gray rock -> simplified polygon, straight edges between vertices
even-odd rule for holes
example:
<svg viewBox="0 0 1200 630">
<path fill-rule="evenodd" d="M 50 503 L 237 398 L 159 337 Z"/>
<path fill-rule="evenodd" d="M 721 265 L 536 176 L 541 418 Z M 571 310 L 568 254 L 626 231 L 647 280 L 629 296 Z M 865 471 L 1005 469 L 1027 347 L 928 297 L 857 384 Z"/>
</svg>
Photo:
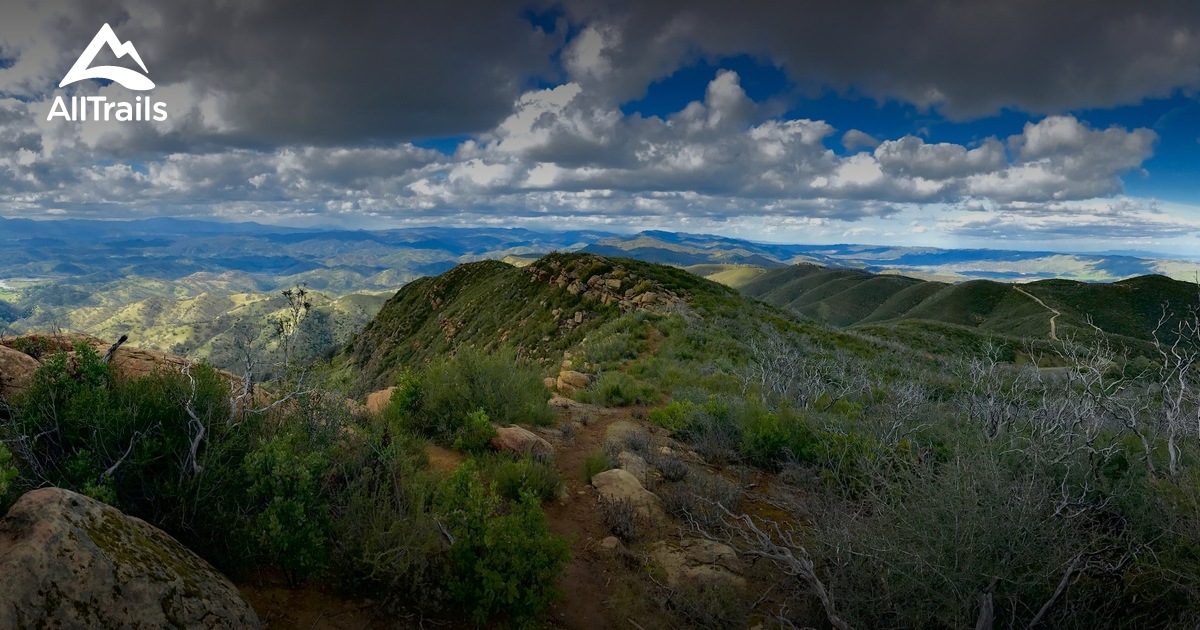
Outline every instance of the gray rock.
<svg viewBox="0 0 1200 630">
<path fill-rule="evenodd" d="M 660 542 L 654 545 L 649 556 L 666 574 L 667 585 L 674 589 L 689 584 L 712 587 L 725 587 L 740 590 L 745 588 L 747 581 L 741 576 L 742 568 L 735 551 L 732 547 L 714 541 L 696 538 L 684 540 L 678 543 Z"/>
<path fill-rule="evenodd" d="M 667 519 L 660 500 L 657 496 L 643 487 L 636 477 L 623 469 L 614 469 L 599 473 L 593 476 L 591 482 L 599 493 L 602 501 L 617 501 L 626 500 L 630 502 L 641 517 L 652 523 L 662 523 Z"/>
<path fill-rule="evenodd" d="M 25 494 L 0 522 L 0 627 L 127 628 L 259 628 L 258 616 L 230 581 L 205 561 L 159 529 L 93 499 L 59 488 L 43 488 Z"/>
<path fill-rule="evenodd" d="M 644 458 L 637 454 L 627 451 L 623 451 L 617 455 L 618 466 L 633 475 L 643 486 L 646 485 L 651 474 L 650 467 Z"/>
</svg>

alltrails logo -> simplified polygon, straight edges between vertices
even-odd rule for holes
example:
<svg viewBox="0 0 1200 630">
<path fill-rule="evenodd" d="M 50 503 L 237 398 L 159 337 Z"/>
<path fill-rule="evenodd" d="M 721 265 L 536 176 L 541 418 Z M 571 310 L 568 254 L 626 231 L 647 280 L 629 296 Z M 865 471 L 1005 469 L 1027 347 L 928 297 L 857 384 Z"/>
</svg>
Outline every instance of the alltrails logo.
<svg viewBox="0 0 1200 630">
<path fill-rule="evenodd" d="M 155 84 L 146 75 L 131 69 L 115 66 L 90 66 L 100 51 L 106 44 L 118 59 L 129 55 L 147 75 L 148 71 L 132 42 L 121 42 L 109 24 L 104 24 L 58 86 L 61 88 L 84 79 L 99 79 L 112 81 L 134 91 L 146 91 L 154 88 Z M 154 101 L 148 96 L 137 96 L 133 102 L 110 101 L 104 96 L 75 96 L 70 98 L 70 106 L 62 96 L 56 96 L 47 119 L 51 121 L 58 117 L 71 122 L 91 121 L 150 121 L 161 122 L 167 120 L 166 103 Z"/>
</svg>

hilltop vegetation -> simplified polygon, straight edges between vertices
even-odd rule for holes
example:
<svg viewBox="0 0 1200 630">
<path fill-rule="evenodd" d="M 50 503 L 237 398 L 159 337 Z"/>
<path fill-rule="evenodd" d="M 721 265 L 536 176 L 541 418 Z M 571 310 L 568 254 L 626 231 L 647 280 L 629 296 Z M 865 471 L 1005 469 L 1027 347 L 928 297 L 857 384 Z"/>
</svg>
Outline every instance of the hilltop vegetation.
<svg viewBox="0 0 1200 630">
<path fill-rule="evenodd" d="M 1163 316 L 1174 322 L 1200 305 L 1200 292 L 1195 284 L 1157 276 L 1143 276 L 1112 283 L 1086 283 L 1069 280 L 1042 280 L 1016 285 L 983 279 L 949 285 L 900 276 L 871 274 L 860 270 L 827 268 L 813 265 L 799 265 L 767 271 L 739 288 L 746 295 L 809 318 L 839 326 L 874 325 L 870 328 L 878 332 L 902 320 L 923 320 L 972 328 L 982 333 L 1018 338 L 1049 339 L 1051 317 L 1055 320 L 1055 337 L 1079 337 L 1106 336 L 1149 353 L 1147 345 Z"/>
<path fill-rule="evenodd" d="M 632 310 L 664 310 L 680 302 L 707 303 L 738 298 L 732 290 L 679 270 L 628 259 L 610 259 L 588 255 L 551 254 L 521 269 L 495 260 L 464 264 L 441 275 L 411 282 L 387 302 L 376 317 L 349 346 L 343 362 L 364 388 L 378 388 L 392 380 L 403 365 L 421 364 L 463 346 L 486 350 L 510 348 L 522 357 L 545 364 L 580 342 L 603 324 Z"/>
</svg>

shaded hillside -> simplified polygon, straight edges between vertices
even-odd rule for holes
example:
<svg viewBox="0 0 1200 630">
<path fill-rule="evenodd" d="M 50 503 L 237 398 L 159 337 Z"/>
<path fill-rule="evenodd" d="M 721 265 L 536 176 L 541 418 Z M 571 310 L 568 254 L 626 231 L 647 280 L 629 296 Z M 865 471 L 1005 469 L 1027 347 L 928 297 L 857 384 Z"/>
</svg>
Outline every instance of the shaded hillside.
<svg viewBox="0 0 1200 630">
<path fill-rule="evenodd" d="M 423 278 L 408 284 L 387 302 L 376 317 L 350 345 L 341 360 L 356 373 L 362 386 L 374 389 L 389 383 L 404 365 L 419 364 L 461 346 L 489 349 L 504 347 L 515 349 L 519 355 L 547 362 L 603 324 L 631 311 L 665 311 L 682 302 L 701 305 L 722 301 L 741 301 L 735 291 L 675 268 L 624 259 L 592 255 L 554 253 L 520 268 L 496 260 L 462 264 L 436 277 Z"/>
<path fill-rule="evenodd" d="M 1113 283 L 1086 283 L 1069 280 L 1043 280 L 1019 285 L 986 280 L 976 280 L 954 284 L 931 282 L 902 276 L 874 274 L 855 269 L 839 269 L 803 264 L 786 268 L 768 270 L 740 287 L 741 293 L 809 318 L 840 326 L 879 324 L 902 320 L 928 320 L 1016 337 L 1045 338 L 1050 335 L 1050 319 L 1056 315 L 1057 336 L 1095 334 L 1098 330 L 1111 335 L 1149 341 L 1163 312 L 1175 318 L 1200 305 L 1196 285 L 1160 276 L 1143 276 Z"/>
</svg>

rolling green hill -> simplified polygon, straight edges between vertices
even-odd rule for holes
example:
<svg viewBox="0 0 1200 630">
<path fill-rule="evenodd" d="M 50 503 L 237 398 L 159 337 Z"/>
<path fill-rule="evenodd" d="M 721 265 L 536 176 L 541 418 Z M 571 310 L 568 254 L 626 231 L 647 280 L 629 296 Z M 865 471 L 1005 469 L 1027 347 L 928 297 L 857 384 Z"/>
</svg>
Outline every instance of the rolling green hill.
<svg viewBox="0 0 1200 630">
<path fill-rule="evenodd" d="M 1016 284 L 979 279 L 955 284 L 925 281 L 902 276 L 874 274 L 855 269 L 838 269 L 804 264 L 768 270 L 740 287 L 743 294 L 812 319 L 839 326 L 874 325 L 875 331 L 901 320 L 924 320 L 1014 337 L 1050 338 L 1052 317 L 1057 337 L 1103 333 L 1114 337 L 1148 341 L 1164 311 L 1170 318 L 1179 316 L 1200 305 L 1200 295 L 1195 284 L 1156 275 L 1142 276 L 1112 283 L 1089 283 L 1058 279 Z"/>
<path fill-rule="evenodd" d="M 636 311 L 665 311 L 683 303 L 702 305 L 744 301 L 734 290 L 676 268 L 626 259 L 583 254 L 554 253 L 522 268 L 497 261 L 484 261 L 460 265 L 440 275 L 416 280 L 396 293 L 348 347 L 338 360 L 365 388 L 377 388 L 391 382 L 402 367 L 421 363 L 462 346 L 490 349 L 505 347 L 546 364 L 567 348 L 582 342 L 591 332 L 625 313 Z"/>
</svg>

